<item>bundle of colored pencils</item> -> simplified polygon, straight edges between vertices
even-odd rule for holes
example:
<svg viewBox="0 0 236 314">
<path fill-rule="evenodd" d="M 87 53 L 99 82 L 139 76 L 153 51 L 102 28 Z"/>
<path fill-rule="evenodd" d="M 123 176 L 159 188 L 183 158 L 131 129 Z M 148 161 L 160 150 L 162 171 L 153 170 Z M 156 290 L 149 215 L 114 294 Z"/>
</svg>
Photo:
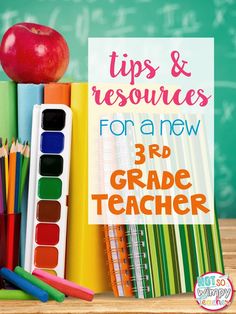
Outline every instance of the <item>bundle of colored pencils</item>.
<svg viewBox="0 0 236 314">
<path fill-rule="evenodd" d="M 10 149 L 6 140 L 4 145 L 0 137 L 0 214 L 10 214 L 19 213 L 24 189 L 27 178 L 29 166 L 30 149 L 28 143 L 23 144 L 18 141 L 13 140 Z"/>
</svg>

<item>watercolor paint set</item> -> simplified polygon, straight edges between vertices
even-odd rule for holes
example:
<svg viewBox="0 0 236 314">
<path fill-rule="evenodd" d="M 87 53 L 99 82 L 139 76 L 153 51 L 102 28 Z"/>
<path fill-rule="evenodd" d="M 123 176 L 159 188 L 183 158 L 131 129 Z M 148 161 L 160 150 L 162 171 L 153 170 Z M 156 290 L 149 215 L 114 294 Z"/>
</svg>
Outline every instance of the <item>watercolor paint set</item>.
<svg viewBox="0 0 236 314">
<path fill-rule="evenodd" d="M 28 219 L 26 237 L 25 260 L 25 269 L 31 272 L 35 269 L 39 269 L 44 270 L 52 274 L 64 277 L 65 267 L 66 236 L 67 226 L 68 196 L 69 184 L 72 117 L 71 109 L 67 105 L 44 104 L 40 105 L 35 105 L 33 111 L 32 130 L 31 141 L 32 141 L 31 150 L 28 208 Z"/>
</svg>

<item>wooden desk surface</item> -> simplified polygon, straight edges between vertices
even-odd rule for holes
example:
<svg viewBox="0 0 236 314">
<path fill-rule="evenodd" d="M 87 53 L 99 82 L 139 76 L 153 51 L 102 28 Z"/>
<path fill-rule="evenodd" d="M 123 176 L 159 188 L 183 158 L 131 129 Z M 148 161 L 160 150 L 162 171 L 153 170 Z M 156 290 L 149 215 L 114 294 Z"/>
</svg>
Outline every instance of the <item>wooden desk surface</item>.
<svg viewBox="0 0 236 314">
<path fill-rule="evenodd" d="M 194 299 L 192 294 L 167 297 L 163 297 L 152 299 L 141 300 L 126 298 L 114 298 L 112 294 L 104 294 L 100 295 L 96 295 L 93 302 L 87 302 L 76 299 L 69 298 L 61 304 L 51 301 L 45 304 L 37 301 L 0 301 L 0 314 L 5 313 L 18 314 L 31 313 L 64 314 L 77 313 L 90 314 L 94 313 L 98 314 L 105 313 L 107 314 L 112 313 L 172 313 L 178 314 L 179 313 L 208 313 L 201 308 L 200 308 Z M 222 242 L 226 273 L 229 274 L 236 287 L 236 220 L 231 219 L 229 220 L 221 220 L 220 225 Z M 236 313 L 236 303 L 234 300 L 233 303 L 225 310 L 221 313 Z"/>
</svg>

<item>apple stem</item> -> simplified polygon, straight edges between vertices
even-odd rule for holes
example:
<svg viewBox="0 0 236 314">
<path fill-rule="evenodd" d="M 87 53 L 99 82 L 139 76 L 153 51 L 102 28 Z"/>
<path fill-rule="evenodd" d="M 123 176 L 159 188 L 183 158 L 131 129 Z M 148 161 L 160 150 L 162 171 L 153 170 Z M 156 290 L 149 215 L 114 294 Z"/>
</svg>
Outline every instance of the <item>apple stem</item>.
<svg viewBox="0 0 236 314">
<path fill-rule="evenodd" d="M 31 31 L 36 34 L 40 34 L 40 30 L 35 29 L 37 28 L 32 28 Z"/>
</svg>

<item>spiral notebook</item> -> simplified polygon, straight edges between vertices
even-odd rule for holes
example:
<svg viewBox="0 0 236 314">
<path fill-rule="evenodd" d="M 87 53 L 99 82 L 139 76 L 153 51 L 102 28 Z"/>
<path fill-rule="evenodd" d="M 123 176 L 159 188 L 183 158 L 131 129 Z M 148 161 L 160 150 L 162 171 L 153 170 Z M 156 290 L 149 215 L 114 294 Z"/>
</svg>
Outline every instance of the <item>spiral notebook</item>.
<svg viewBox="0 0 236 314">
<path fill-rule="evenodd" d="M 166 224 L 164 218 L 162 218 L 162 224 L 157 225 L 153 224 L 141 225 L 127 225 L 122 227 L 126 229 L 126 240 L 129 259 L 130 267 L 130 279 L 132 283 L 134 295 L 138 298 L 148 298 L 172 295 L 189 292 L 193 291 L 197 277 L 204 273 L 211 271 L 224 272 L 224 269 L 221 246 L 217 217 L 215 215 L 215 221 L 213 225 L 196 225 L 178 224 L 174 225 Z M 106 164 L 104 172 L 108 171 L 112 163 L 116 162 L 116 167 L 126 170 L 132 168 L 132 159 L 131 152 L 135 143 L 141 143 L 148 145 L 147 139 L 131 131 L 124 137 L 120 137 L 114 141 L 115 146 L 111 139 L 107 142 L 104 149 L 108 154 L 104 156 L 104 164 Z M 108 254 L 110 271 L 115 295 L 124 295 L 122 288 L 122 268 L 128 265 L 124 260 L 119 257 L 119 252 L 117 232 L 119 226 L 107 226 L 105 230 L 109 239 Z M 164 161 L 157 161 L 157 159 L 146 160 L 146 165 L 147 169 L 168 169 L 169 165 Z M 132 116 L 128 114 L 119 115 L 117 114 L 112 118 L 119 119 L 132 119 L 136 124 L 140 124 L 140 119 L 149 118 L 144 115 L 142 117 Z M 189 150 L 188 157 L 184 157 L 190 168 L 192 162 L 196 162 L 194 154 L 192 152 L 191 147 L 184 147 L 182 143 L 180 148 Z M 133 192 L 124 190 L 121 195 L 124 199 Z M 179 165 L 178 155 L 173 162 Z M 108 186 L 107 193 L 110 193 L 108 181 L 104 184 Z M 152 139 L 153 145 L 156 141 L 154 136 Z M 206 181 L 210 173 L 206 173 Z M 134 194 L 142 193 L 136 190 Z M 209 162 L 205 157 L 204 162 Z M 125 238 L 124 233 L 122 233 L 122 238 Z M 202 146 L 203 139 L 200 139 Z M 154 195 L 158 191 L 153 191 Z"/>
<path fill-rule="evenodd" d="M 128 252 L 126 238 L 126 230 L 124 225 L 105 225 L 104 228 L 106 246 L 106 250 L 108 262 L 111 283 L 113 291 L 115 296 L 124 296 L 128 297 L 133 296 L 131 273 Z M 109 182 L 104 174 L 109 172 L 114 164 L 119 159 L 113 157 L 116 156 L 117 158 L 117 152 L 115 144 L 113 138 L 109 135 L 104 134 L 101 144 L 100 157 L 101 163 L 103 166 L 103 173 L 101 176 L 103 179 L 103 184 L 107 193 L 110 191 L 110 186 Z"/>
<path fill-rule="evenodd" d="M 148 235 L 147 231 L 149 226 L 147 225 L 126 225 L 127 235 L 127 239 L 130 259 L 132 274 L 132 278 L 133 286 L 135 297 L 140 298 L 150 298 L 154 297 L 153 269 L 154 264 L 152 262 L 152 258 L 149 243 Z M 121 159 L 119 167 L 126 168 L 132 168 L 132 159 L 130 155 L 130 151 L 134 148 L 134 144 L 142 141 L 139 135 L 134 132 L 131 128 L 127 134 L 127 138 L 119 139 L 119 147 L 122 147 L 122 156 L 125 157 Z M 126 119 L 134 119 L 134 117 L 127 113 L 125 116 Z M 122 114 L 119 118 L 125 118 Z M 158 269 L 154 269 L 154 270 L 158 272 Z"/>
<path fill-rule="evenodd" d="M 130 260 L 133 277 L 135 296 L 139 298 L 160 297 L 158 296 L 172 295 L 181 293 L 192 292 L 198 276 L 206 272 L 213 271 L 224 272 L 224 269 L 219 230 L 217 218 L 215 213 L 215 220 L 213 225 L 167 225 L 164 220 L 162 225 L 136 225 L 126 226 L 127 230 L 127 239 L 130 256 Z M 147 162 L 146 166 L 157 169 L 161 167 L 168 170 L 168 165 L 153 160 Z M 134 141 L 145 144 L 145 138 L 140 138 L 139 134 L 133 134 Z M 192 155 L 191 148 L 189 148 L 190 154 L 188 163 L 194 161 L 195 156 Z M 177 156 L 174 162 L 178 163 Z M 153 144 L 157 139 L 153 138 Z M 129 138 L 129 146 L 132 141 Z M 126 145 L 122 145 L 123 150 Z"/>
<path fill-rule="evenodd" d="M 128 255 L 127 245 L 125 233 L 125 227 L 122 225 L 108 225 L 104 226 L 106 245 L 106 249 L 109 267 L 110 276 L 113 292 L 115 296 L 124 296 L 128 297 L 133 296 L 133 292 L 131 274 L 130 265 Z"/>
</svg>

